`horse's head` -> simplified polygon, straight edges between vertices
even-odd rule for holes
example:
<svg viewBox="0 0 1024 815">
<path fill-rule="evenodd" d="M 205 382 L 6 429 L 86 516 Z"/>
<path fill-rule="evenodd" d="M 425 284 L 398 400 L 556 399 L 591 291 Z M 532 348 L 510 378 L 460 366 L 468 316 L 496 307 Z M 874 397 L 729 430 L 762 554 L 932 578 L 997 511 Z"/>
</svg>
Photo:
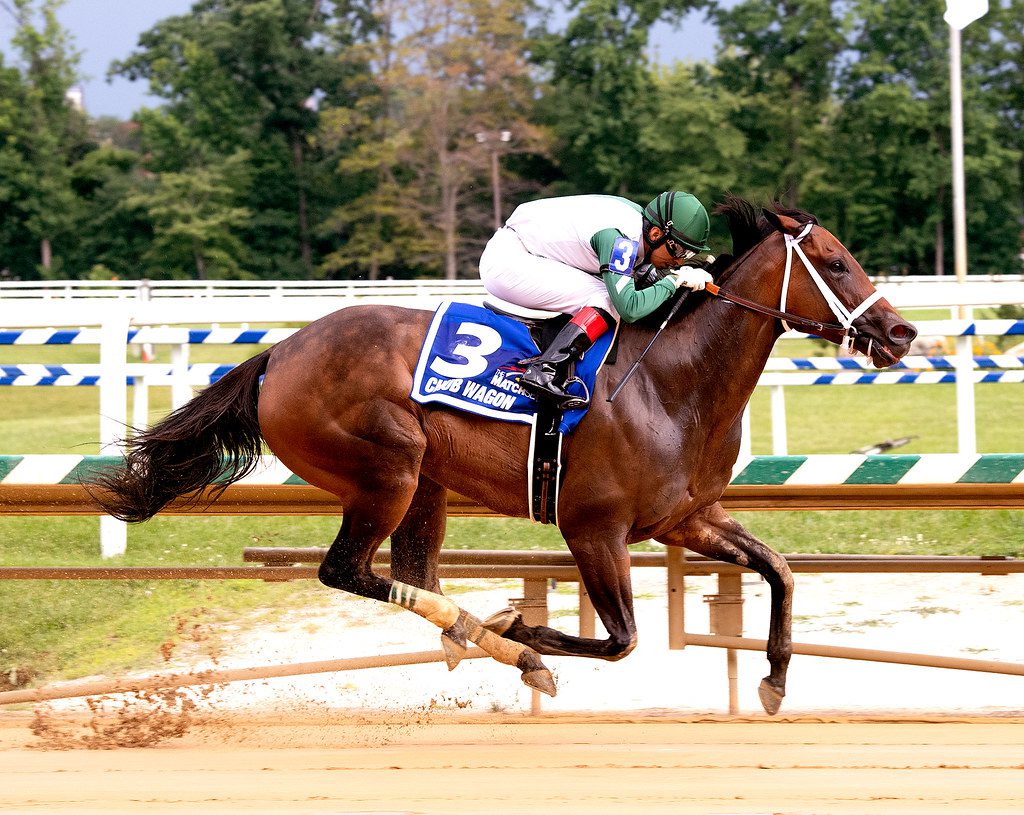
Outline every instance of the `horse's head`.
<svg viewBox="0 0 1024 815">
<path fill-rule="evenodd" d="M 840 241 L 812 218 L 803 222 L 778 208 L 762 210 L 765 220 L 781 235 L 785 253 L 780 310 L 808 320 L 841 326 L 841 330 L 815 332 L 867 355 L 878 369 L 891 366 L 908 352 L 917 330 L 900 316 L 875 288 L 858 262 Z M 806 330 L 794 323 L 795 330 Z"/>
</svg>

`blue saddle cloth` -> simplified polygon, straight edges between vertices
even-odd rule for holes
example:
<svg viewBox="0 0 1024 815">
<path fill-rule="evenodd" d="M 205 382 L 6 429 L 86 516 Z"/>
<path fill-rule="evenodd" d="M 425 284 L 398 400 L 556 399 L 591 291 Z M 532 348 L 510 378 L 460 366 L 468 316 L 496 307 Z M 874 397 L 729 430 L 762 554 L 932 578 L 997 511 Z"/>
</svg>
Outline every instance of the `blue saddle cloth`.
<svg viewBox="0 0 1024 815">
<path fill-rule="evenodd" d="M 532 424 L 536 414 L 536 401 L 518 386 L 522 371 L 517 362 L 540 352 L 526 325 L 476 305 L 446 300 L 436 311 L 423 345 L 414 375 L 411 398 L 421 404 L 438 403 L 494 419 Z M 576 366 L 576 374 L 585 384 L 588 393 L 592 393 L 597 372 L 611 347 L 614 332 L 605 332 Z M 562 433 L 570 432 L 587 412 L 585 408 L 565 412 L 559 428 Z M 583 386 L 572 382 L 567 390 L 577 395 L 584 395 Z"/>
</svg>

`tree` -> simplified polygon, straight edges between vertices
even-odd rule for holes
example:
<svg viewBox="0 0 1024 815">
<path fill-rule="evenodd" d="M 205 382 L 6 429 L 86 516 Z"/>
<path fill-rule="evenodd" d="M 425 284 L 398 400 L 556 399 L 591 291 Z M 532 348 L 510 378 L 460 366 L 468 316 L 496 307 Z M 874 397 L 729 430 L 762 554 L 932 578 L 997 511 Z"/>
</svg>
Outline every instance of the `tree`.
<svg viewBox="0 0 1024 815">
<path fill-rule="evenodd" d="M 143 274 L 143 260 L 153 239 L 153 226 L 147 209 L 140 205 L 139 194 L 157 183 L 140 172 L 141 158 L 137 152 L 112 146 L 102 146 L 89 152 L 71 167 L 71 186 L 79 202 L 75 231 L 77 238 L 66 250 L 67 266 L 75 277 L 99 275 L 124 279 L 137 278 Z"/>
<path fill-rule="evenodd" d="M 682 14 L 701 3 L 683 0 L 574 0 L 568 4 L 572 16 L 564 32 L 548 35 L 538 50 L 538 59 L 551 73 L 550 89 L 544 101 L 545 121 L 550 123 L 557 141 L 556 159 L 566 179 L 559 192 L 605 192 L 625 195 L 643 185 L 651 167 L 637 145 L 638 125 L 656 115 L 659 101 L 652 89 L 655 83 L 647 53 L 650 28 L 660 20 L 678 20 Z"/>
<path fill-rule="evenodd" d="M 69 166 L 81 152 L 86 138 L 84 117 L 69 105 L 65 95 L 75 80 L 78 57 L 55 15 L 64 0 L 11 0 L 0 7 L 14 18 L 17 27 L 11 41 L 21 66 L 6 70 L 0 62 L 4 92 L 0 100 L 0 215 L 11 222 L 4 230 L 14 241 L 14 246 L 4 246 L 5 265 L 20 276 L 55 275 L 62 269 L 61 252 L 54 246 L 71 237 L 76 202 L 70 188 Z M 34 252 L 29 249 L 32 243 L 39 248 Z"/>
<path fill-rule="evenodd" d="M 144 210 L 153 224 L 153 241 L 143 258 L 149 278 L 195 277 L 199 279 L 244 277 L 247 249 L 239 234 L 251 218 L 251 211 L 238 203 L 248 184 L 248 153 L 239 151 L 222 161 L 189 168 L 182 172 L 163 172 L 150 190 L 136 193 L 126 201 L 127 207 Z"/>
<path fill-rule="evenodd" d="M 994 134 L 1003 148 L 1011 152 L 1015 172 L 1005 178 L 1007 193 L 1011 190 L 1016 199 L 1010 207 L 1011 218 L 1015 217 L 1019 230 L 1018 246 L 1024 239 L 1024 140 L 1024 84 L 1020 80 L 1024 67 L 1024 0 L 1005 0 L 992 4 L 990 14 L 978 21 L 984 24 L 969 26 L 965 33 L 968 45 L 978 67 L 978 96 L 994 111 L 998 125 Z M 1021 268 L 1019 259 L 1015 262 L 1004 257 L 1001 262 L 1007 272 L 1019 272 Z M 1002 202 L 1009 205 L 1010 195 L 1005 195 Z"/>
<path fill-rule="evenodd" d="M 190 148 L 174 168 L 175 153 L 156 155 L 157 166 L 178 171 L 198 161 L 216 161 L 238 150 L 247 150 L 254 179 L 247 204 L 257 217 L 245 237 L 260 272 L 283 276 L 310 275 L 314 267 L 313 222 L 314 191 L 320 189 L 308 154 L 319 120 L 318 105 L 330 102 L 339 85 L 338 63 L 324 48 L 328 27 L 328 8 L 319 0 L 198 0 L 189 15 L 168 18 L 141 36 L 138 50 L 111 70 L 132 79 L 147 79 L 152 92 L 170 101 L 163 115 L 175 121 L 144 116 L 143 127 L 152 142 L 173 134 L 177 143 Z M 172 134 L 180 123 L 181 133 Z"/>
<path fill-rule="evenodd" d="M 442 270 L 447 278 L 457 278 L 476 256 L 468 251 L 493 229 L 490 219 L 475 217 L 482 206 L 474 191 L 490 187 L 491 156 L 488 141 L 477 136 L 508 130 L 519 150 L 543 150 L 543 134 L 529 123 L 534 85 L 525 56 L 525 0 L 419 0 L 401 5 L 385 2 L 378 4 L 373 38 L 354 57 L 365 65 L 362 84 L 368 91 L 351 109 L 330 111 L 325 136 L 348 145 L 337 167 L 344 184 L 356 194 L 337 209 L 327 225 L 342 230 L 346 244 L 328 258 L 331 268 L 354 267 L 378 274 L 381 266 L 410 260 L 425 271 Z"/>
<path fill-rule="evenodd" d="M 689 65 L 678 63 L 655 72 L 651 89 L 656 109 L 639 127 L 637 146 L 646 163 L 645 188 L 636 187 L 644 202 L 665 189 L 681 189 L 692 193 L 707 204 L 727 191 L 739 189 L 743 182 L 747 146 L 744 134 L 731 122 L 743 102 L 723 87 L 715 70 L 706 64 Z"/>
<path fill-rule="evenodd" d="M 899 273 L 944 273 L 951 267 L 949 228 L 951 197 L 948 29 L 941 16 L 941 2 L 920 4 L 911 0 L 860 0 L 851 7 L 856 23 L 852 40 L 853 56 L 839 83 L 843 109 L 837 121 L 832 161 L 845 190 L 833 197 L 840 236 L 870 268 Z M 965 31 L 964 67 L 965 174 L 967 183 L 968 233 L 971 271 L 1003 272 L 1018 252 L 1017 225 L 1020 214 L 1005 180 L 1013 177 L 1014 153 L 1000 143 L 997 117 L 982 88 L 987 72 L 979 59 L 978 41 L 988 41 L 987 27 L 976 24 Z"/>
<path fill-rule="evenodd" d="M 847 21 L 837 13 L 831 0 L 745 0 L 731 7 L 718 6 L 712 13 L 721 37 L 716 66 L 727 89 L 743 99 L 731 119 L 746 138 L 748 147 L 745 189 L 797 205 L 802 200 L 804 191 L 821 183 L 827 165 L 823 160 L 833 109 L 832 88 L 835 81 L 839 58 L 844 49 Z"/>
<path fill-rule="evenodd" d="M 334 106 L 324 111 L 318 138 L 326 152 L 337 156 L 336 172 L 347 195 L 321 225 L 322 233 L 340 238 L 340 245 L 324 258 L 322 269 L 329 274 L 354 274 L 376 280 L 383 276 L 407 277 L 439 250 L 423 218 L 424 209 L 416 203 L 425 199 L 407 162 L 413 140 L 402 120 L 404 63 L 394 32 L 399 16 L 399 6 L 391 0 L 379 0 L 370 20 L 356 19 L 362 36 L 354 36 L 351 19 L 339 20 L 333 32 L 339 45 L 337 57 L 350 65 L 346 85 L 351 103 L 347 106 Z"/>
<path fill-rule="evenodd" d="M 535 136 L 525 121 L 533 88 L 524 54 L 526 4 L 521 0 L 419 0 L 408 9 L 414 28 L 405 42 L 409 55 L 405 80 L 409 93 L 405 113 L 412 132 L 416 134 L 415 172 L 421 189 L 437 190 L 430 200 L 429 222 L 441 238 L 445 278 L 459 277 L 461 206 L 469 186 L 486 186 L 491 157 L 476 135 L 505 129 L 525 143 Z"/>
</svg>

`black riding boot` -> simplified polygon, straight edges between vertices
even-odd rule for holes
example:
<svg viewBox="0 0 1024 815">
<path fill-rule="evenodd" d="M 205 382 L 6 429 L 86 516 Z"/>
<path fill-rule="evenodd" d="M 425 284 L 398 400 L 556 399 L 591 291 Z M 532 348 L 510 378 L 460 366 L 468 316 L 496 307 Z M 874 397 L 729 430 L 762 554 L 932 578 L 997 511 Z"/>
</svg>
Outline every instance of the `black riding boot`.
<svg viewBox="0 0 1024 815">
<path fill-rule="evenodd" d="M 563 411 L 585 407 L 590 399 L 572 394 L 565 390 L 569 366 L 572 362 L 579 361 L 587 350 L 594 344 L 584 327 L 570 321 L 561 330 L 547 349 L 539 355 L 521 361 L 528 366 L 520 379 L 520 386 L 532 396 L 553 403 Z"/>
</svg>

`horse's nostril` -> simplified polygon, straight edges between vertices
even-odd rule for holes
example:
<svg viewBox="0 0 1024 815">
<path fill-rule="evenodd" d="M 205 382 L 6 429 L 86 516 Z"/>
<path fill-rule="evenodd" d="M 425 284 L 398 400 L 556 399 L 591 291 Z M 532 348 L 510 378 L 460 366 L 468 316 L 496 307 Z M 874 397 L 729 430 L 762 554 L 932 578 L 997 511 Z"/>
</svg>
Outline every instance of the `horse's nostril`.
<svg viewBox="0 0 1024 815">
<path fill-rule="evenodd" d="M 900 322 L 891 326 L 888 330 L 888 337 L 891 341 L 903 343 L 910 342 L 917 336 L 917 331 L 911 324 L 904 322 Z"/>
</svg>

